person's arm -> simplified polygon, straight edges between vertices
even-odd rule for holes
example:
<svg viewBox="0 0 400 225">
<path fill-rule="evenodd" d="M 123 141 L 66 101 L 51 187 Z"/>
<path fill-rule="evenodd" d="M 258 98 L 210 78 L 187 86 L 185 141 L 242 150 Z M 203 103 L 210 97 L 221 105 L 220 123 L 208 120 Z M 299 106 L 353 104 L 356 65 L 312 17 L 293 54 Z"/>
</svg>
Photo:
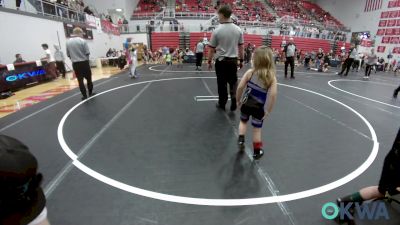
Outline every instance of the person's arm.
<svg viewBox="0 0 400 225">
<path fill-rule="evenodd" d="M 265 114 L 264 119 L 268 117 L 268 116 L 272 111 L 276 101 L 277 93 L 277 81 L 275 76 L 273 80 L 273 81 L 269 89 L 268 94 L 267 105 L 266 103 Z"/>
<path fill-rule="evenodd" d="M 240 36 L 238 46 L 238 52 L 239 62 L 240 60 L 239 68 L 242 68 L 243 67 L 244 55 L 244 39 L 243 32 L 240 32 Z"/>
<path fill-rule="evenodd" d="M 89 58 L 90 52 L 87 42 L 85 40 L 84 45 L 84 51 L 85 53 Z"/>
<path fill-rule="evenodd" d="M 239 106 L 240 108 L 241 103 L 241 99 L 245 88 L 247 84 L 251 78 L 251 76 L 253 72 L 253 70 L 249 69 L 244 75 L 240 81 L 237 88 L 236 96 L 237 106 Z"/>
<path fill-rule="evenodd" d="M 283 58 L 286 59 L 287 45 L 285 45 L 284 49 L 282 53 L 283 53 Z"/>
<path fill-rule="evenodd" d="M 71 58 L 70 53 L 68 46 L 67 44 L 66 47 L 66 53 L 68 58 Z"/>
<path fill-rule="evenodd" d="M 212 67 L 212 61 L 216 52 L 216 48 L 218 43 L 217 42 L 216 34 L 214 33 L 213 33 L 210 41 L 208 45 L 210 49 L 209 48 L 208 55 L 208 66 L 210 70 Z"/>
<path fill-rule="evenodd" d="M 238 46 L 239 60 L 240 62 L 239 67 L 241 68 L 243 67 L 244 55 L 244 48 L 243 44 L 241 44 Z"/>
</svg>

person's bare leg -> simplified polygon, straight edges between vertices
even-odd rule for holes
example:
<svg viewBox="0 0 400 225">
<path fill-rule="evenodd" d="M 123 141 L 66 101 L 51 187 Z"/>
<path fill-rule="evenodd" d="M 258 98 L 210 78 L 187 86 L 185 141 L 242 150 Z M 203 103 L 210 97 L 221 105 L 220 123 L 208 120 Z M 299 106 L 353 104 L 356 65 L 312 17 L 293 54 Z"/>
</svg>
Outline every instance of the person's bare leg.
<svg viewBox="0 0 400 225">
<path fill-rule="evenodd" d="M 258 143 L 262 142 L 261 137 L 261 129 L 259 128 L 253 128 L 253 143 Z"/>
<path fill-rule="evenodd" d="M 367 187 L 360 190 L 360 194 L 364 201 L 384 197 L 384 195 L 379 192 L 378 187 L 379 186 L 370 186 L 372 187 Z"/>
<path fill-rule="evenodd" d="M 244 136 L 246 134 L 247 130 L 247 124 L 245 122 L 241 121 L 240 120 L 239 129 L 239 135 L 243 135 Z"/>
<path fill-rule="evenodd" d="M 247 123 L 242 121 L 240 121 L 239 126 L 239 131 L 238 144 L 240 149 L 238 150 L 242 151 L 244 150 L 245 136 L 247 129 Z"/>
</svg>

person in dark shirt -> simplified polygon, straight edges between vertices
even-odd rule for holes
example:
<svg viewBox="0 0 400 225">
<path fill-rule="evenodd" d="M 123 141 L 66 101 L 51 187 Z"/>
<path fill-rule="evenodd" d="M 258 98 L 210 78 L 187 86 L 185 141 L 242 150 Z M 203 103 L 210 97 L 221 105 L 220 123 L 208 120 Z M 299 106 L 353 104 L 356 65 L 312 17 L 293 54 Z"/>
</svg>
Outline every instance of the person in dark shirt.
<svg viewBox="0 0 400 225">
<path fill-rule="evenodd" d="M 323 66 L 324 64 L 323 68 L 323 72 L 327 72 L 330 64 L 330 61 L 332 57 L 330 53 L 326 54 L 324 57 L 324 59 Z"/>
<path fill-rule="evenodd" d="M 304 67 L 309 70 L 310 68 L 311 54 L 307 52 L 306 53 L 304 57 Z"/>
<path fill-rule="evenodd" d="M 321 66 L 323 65 L 322 61 L 324 57 L 324 54 L 322 49 L 320 47 L 319 50 L 316 56 L 316 69 L 320 70 Z"/>
<path fill-rule="evenodd" d="M 25 61 L 24 59 L 23 61 L 21 54 L 17 54 L 15 55 L 16 59 L 14 62 L 14 64 L 20 63 L 24 63 Z"/>
<path fill-rule="evenodd" d="M 347 196 L 336 199 L 338 205 L 342 204 L 347 205 L 347 203 L 361 203 L 365 201 L 381 198 L 387 196 L 391 196 L 400 194 L 400 129 L 399 129 L 392 148 L 386 156 L 384 162 L 379 183 L 379 186 L 374 186 L 366 187 L 357 192 Z M 350 208 L 349 213 L 355 210 Z M 348 218 L 344 218 L 345 221 L 351 220 Z"/>
<path fill-rule="evenodd" d="M 38 171 L 38 163 L 35 157 L 30 152 L 27 146 L 15 139 L 4 135 L 0 135 L 0 220 L 0 224 L 9 225 L 29 225 L 33 224 L 38 225 L 49 225 L 47 218 L 46 200 L 42 189 L 40 186 L 42 179 L 42 175 Z"/>
</svg>

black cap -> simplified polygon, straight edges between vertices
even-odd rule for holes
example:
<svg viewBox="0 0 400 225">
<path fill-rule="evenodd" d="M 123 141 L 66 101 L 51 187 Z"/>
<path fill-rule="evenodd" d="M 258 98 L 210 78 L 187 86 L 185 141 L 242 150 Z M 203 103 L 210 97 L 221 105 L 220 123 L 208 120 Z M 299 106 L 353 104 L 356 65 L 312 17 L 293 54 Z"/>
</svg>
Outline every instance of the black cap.
<svg viewBox="0 0 400 225">
<path fill-rule="evenodd" d="M 30 153 L 28 147 L 21 142 L 14 138 L 4 135 L 0 135 L 0 181 L 5 181 L 6 180 L 13 183 L 18 184 L 24 183 L 36 175 L 37 171 L 38 165 L 36 158 Z"/>
<path fill-rule="evenodd" d="M 0 224 L 27 224 L 39 215 L 45 207 L 46 201 L 43 191 L 40 186 L 42 175 L 37 173 L 38 167 L 38 163 L 34 155 L 30 153 L 28 147 L 18 140 L 8 136 L 0 135 Z M 17 223 L 14 221 L 20 221 Z"/>
</svg>

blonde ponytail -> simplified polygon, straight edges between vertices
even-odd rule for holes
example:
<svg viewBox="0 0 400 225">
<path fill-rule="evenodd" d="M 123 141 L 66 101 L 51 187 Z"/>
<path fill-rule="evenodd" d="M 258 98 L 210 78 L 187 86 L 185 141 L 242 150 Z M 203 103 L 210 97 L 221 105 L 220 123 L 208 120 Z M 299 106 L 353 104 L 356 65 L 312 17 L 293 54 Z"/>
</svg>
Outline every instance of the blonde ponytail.
<svg viewBox="0 0 400 225">
<path fill-rule="evenodd" d="M 264 46 L 260 46 L 262 47 L 257 48 L 255 52 L 253 57 L 254 65 L 254 74 L 258 74 L 257 75 L 260 80 L 264 85 L 267 90 L 272 84 L 276 75 L 276 70 L 275 65 L 273 61 L 273 54 L 272 50 L 268 47 Z"/>
</svg>

